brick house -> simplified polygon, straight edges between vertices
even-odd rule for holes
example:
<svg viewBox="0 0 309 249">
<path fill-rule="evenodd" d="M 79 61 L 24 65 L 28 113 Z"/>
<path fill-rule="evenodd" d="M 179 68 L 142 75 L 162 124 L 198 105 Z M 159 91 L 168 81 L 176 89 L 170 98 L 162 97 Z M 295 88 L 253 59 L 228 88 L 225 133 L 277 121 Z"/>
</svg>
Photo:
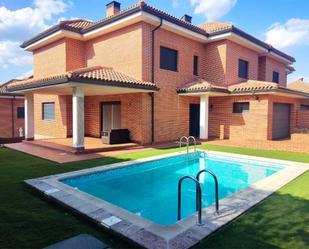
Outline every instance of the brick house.
<svg viewBox="0 0 309 249">
<path fill-rule="evenodd" d="M 12 142 L 16 141 L 20 141 L 23 137 L 24 129 L 24 98 L 22 94 L 10 93 L 6 90 L 7 85 L 13 81 L 8 82 L 0 85 L 0 144 Z"/>
<path fill-rule="evenodd" d="M 184 135 L 191 135 L 204 139 L 212 138 L 270 140 L 288 137 L 295 127 L 302 125 L 309 126 L 309 120 L 305 118 L 303 108 L 309 105 L 309 92 L 287 88 L 287 74 L 293 71 L 292 65 L 295 59 L 228 23 L 211 22 L 198 26 L 191 24 L 191 16 L 185 15 L 180 19 L 140 1 L 126 10 L 120 10 L 120 3 L 114 1 L 106 5 L 106 18 L 95 22 L 80 19 L 76 20 L 63 21 L 22 44 L 22 48 L 33 53 L 33 79 L 9 83 L 8 88 L 11 92 L 20 92 L 25 94 L 26 126 L 26 139 L 40 139 L 73 137 L 73 147 L 77 150 L 84 150 L 84 136 L 100 137 L 102 131 L 123 128 L 130 130 L 131 141 L 144 144 L 173 141 Z"/>
</svg>

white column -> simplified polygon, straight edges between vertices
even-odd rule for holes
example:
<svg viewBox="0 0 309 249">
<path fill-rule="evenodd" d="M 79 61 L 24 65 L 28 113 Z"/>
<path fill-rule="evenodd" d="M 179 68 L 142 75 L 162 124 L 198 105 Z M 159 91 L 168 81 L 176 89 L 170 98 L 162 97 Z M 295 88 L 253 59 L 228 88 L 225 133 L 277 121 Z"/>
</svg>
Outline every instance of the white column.
<svg viewBox="0 0 309 249">
<path fill-rule="evenodd" d="M 208 128 L 209 110 L 209 97 L 208 95 L 204 95 L 200 97 L 200 139 L 208 139 Z"/>
<path fill-rule="evenodd" d="M 78 87 L 73 87 L 72 107 L 73 111 L 73 147 L 80 150 L 84 148 L 84 93 L 82 88 Z"/>
<path fill-rule="evenodd" d="M 33 140 L 34 138 L 34 95 L 32 94 L 25 94 L 24 99 L 25 117 L 25 139 L 28 140 Z"/>
</svg>

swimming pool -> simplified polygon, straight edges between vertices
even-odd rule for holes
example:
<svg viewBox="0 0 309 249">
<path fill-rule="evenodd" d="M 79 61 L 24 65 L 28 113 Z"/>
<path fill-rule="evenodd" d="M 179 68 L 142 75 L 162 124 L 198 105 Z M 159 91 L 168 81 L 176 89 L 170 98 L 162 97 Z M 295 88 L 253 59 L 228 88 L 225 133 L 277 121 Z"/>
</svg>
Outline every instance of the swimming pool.
<svg viewBox="0 0 309 249">
<path fill-rule="evenodd" d="M 219 187 L 219 200 L 227 197 L 257 182 L 262 179 L 272 175 L 284 168 L 284 166 L 263 161 L 250 160 L 234 157 L 228 157 L 220 155 L 211 155 L 200 152 L 185 154 L 137 164 L 122 168 L 82 175 L 80 176 L 61 179 L 61 182 L 86 193 L 113 204 L 160 225 L 170 225 L 177 222 L 177 204 L 178 182 L 181 177 L 186 175 L 195 177 L 200 170 L 205 169 L 211 170 L 218 177 Z M 192 181 L 184 180 L 182 188 L 182 218 L 186 217 L 196 212 L 195 206 L 196 190 L 195 184 Z M 215 187 L 213 178 L 209 175 L 205 174 L 201 174 L 200 180 L 202 188 L 202 208 L 212 205 L 215 201 Z"/>
</svg>

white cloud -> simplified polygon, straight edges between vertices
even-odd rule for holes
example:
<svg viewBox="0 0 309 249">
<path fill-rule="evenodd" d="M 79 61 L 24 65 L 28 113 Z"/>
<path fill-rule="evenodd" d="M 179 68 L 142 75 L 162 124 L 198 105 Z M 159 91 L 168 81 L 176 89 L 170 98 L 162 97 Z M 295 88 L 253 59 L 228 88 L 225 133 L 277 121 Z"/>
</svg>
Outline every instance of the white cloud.
<svg viewBox="0 0 309 249">
<path fill-rule="evenodd" d="M 27 7 L 15 10 L 11 10 L 5 7 L 0 7 L 0 39 L 4 40 L 21 40 L 26 39 L 41 31 L 49 26 L 47 22 L 51 20 L 53 16 L 63 13 L 71 6 L 71 2 L 65 2 L 65 0 L 34 0 L 34 8 Z"/>
<path fill-rule="evenodd" d="M 30 54 L 25 52 L 19 47 L 20 43 L 21 42 L 6 40 L 8 41 L 0 41 L 0 66 L 3 68 L 8 68 L 8 65 L 20 66 L 27 65 L 32 63 L 32 58 Z"/>
<path fill-rule="evenodd" d="M 33 7 L 27 7 L 14 10 L 9 9 L 3 6 L 0 6 L 0 69 L 14 71 L 14 67 L 19 67 L 21 68 L 30 66 L 32 62 L 32 57 L 30 53 L 24 51 L 19 47 L 22 42 L 32 37 L 50 26 L 50 24 L 55 22 L 55 17 L 59 18 L 59 14 L 64 13 L 73 4 L 68 0 L 33 0 Z M 2 75 L 4 74 L 0 71 Z"/>
<path fill-rule="evenodd" d="M 178 8 L 179 4 L 179 0 L 173 0 L 172 3 L 172 7 L 174 8 Z"/>
<path fill-rule="evenodd" d="M 190 0 L 191 2 L 191 6 L 192 4 L 195 8 L 194 10 L 195 14 L 202 14 L 206 17 L 208 21 L 213 21 L 218 19 L 225 15 L 236 5 L 237 1 L 238 0 Z"/>
<path fill-rule="evenodd" d="M 290 47 L 302 45 L 309 45 L 309 19 L 304 19 L 292 18 L 283 24 L 279 23 L 276 23 L 269 27 L 266 33 L 265 32 L 266 38 L 266 42 L 271 44 L 275 47 L 280 49 Z"/>
</svg>

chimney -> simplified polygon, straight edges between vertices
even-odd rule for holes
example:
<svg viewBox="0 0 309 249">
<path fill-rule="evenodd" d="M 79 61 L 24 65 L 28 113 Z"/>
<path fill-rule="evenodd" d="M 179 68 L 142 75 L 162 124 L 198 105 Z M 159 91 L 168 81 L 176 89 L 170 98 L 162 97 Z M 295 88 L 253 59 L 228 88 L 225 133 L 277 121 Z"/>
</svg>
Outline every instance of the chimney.
<svg viewBox="0 0 309 249">
<path fill-rule="evenodd" d="M 120 5 L 121 5 L 120 3 L 116 1 L 113 1 L 107 4 L 106 5 L 106 16 L 109 17 L 110 17 L 120 12 Z"/>
<path fill-rule="evenodd" d="M 181 16 L 181 20 L 182 20 L 186 22 L 191 23 L 192 19 L 192 17 L 186 14 L 182 17 Z"/>
</svg>

